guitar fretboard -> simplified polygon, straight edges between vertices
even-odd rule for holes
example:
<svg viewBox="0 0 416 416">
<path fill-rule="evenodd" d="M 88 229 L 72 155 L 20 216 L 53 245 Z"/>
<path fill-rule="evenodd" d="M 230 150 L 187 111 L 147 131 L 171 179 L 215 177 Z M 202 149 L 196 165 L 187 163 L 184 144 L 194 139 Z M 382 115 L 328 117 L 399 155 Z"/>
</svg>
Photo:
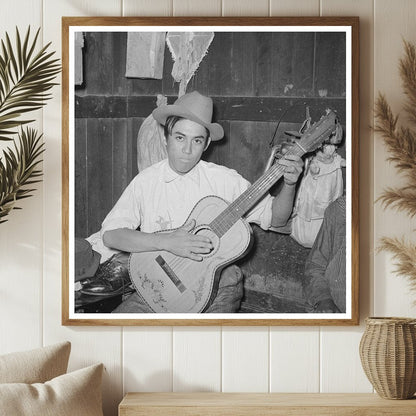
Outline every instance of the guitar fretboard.
<svg viewBox="0 0 416 416">
<path fill-rule="evenodd" d="M 284 174 L 285 166 L 276 163 L 269 169 L 241 195 L 235 200 L 220 214 L 213 220 L 210 226 L 213 231 L 218 237 L 222 237 L 232 226 L 256 204 L 263 196 Z M 301 156 L 306 152 L 304 148 L 296 142 L 295 145 L 284 155 L 294 155 Z"/>
</svg>

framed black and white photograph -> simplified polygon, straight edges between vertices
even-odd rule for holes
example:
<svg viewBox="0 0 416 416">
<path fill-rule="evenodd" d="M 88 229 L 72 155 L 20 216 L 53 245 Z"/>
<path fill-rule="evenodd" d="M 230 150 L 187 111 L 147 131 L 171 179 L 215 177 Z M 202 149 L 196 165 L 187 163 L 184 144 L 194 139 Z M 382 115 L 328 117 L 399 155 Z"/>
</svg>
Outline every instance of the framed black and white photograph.
<svg viewBox="0 0 416 416">
<path fill-rule="evenodd" d="M 359 22 L 357 17 L 179 18 L 64 17 L 62 21 L 63 57 L 62 95 L 63 99 L 62 206 L 63 228 L 62 277 L 62 321 L 64 325 L 354 325 L 359 323 L 359 214 L 358 161 L 359 89 Z"/>
</svg>

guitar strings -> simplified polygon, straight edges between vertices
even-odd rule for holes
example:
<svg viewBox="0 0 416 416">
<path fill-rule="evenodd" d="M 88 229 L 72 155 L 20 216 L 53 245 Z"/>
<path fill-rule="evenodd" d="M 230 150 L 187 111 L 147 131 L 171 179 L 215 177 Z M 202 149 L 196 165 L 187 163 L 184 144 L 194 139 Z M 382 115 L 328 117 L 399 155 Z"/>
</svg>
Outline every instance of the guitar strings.
<svg viewBox="0 0 416 416">
<path fill-rule="evenodd" d="M 217 217 L 213 221 L 210 225 L 211 227 L 218 236 L 223 236 L 227 230 L 248 210 L 247 203 L 251 204 L 262 197 L 266 190 L 270 188 L 281 176 L 283 174 L 286 167 L 279 164 L 277 164 L 271 167 L 268 172 L 256 181 L 249 189 L 233 202 Z M 300 156 L 304 154 L 301 147 L 301 150 L 294 148 L 293 151 L 288 151 L 285 156 L 288 155 L 296 155 Z"/>
</svg>

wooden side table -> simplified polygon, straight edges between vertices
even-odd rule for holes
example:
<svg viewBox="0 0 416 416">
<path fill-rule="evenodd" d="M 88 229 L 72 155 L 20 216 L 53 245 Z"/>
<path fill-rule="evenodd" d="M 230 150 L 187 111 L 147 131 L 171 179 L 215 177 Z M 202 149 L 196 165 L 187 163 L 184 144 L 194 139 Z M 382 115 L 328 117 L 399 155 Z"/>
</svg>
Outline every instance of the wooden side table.
<svg viewBox="0 0 416 416">
<path fill-rule="evenodd" d="M 321 416 L 327 415 L 332 416 L 378 416 L 382 415 L 397 416 L 416 415 L 416 400 L 391 400 L 383 399 L 375 394 L 317 394 L 249 393 L 127 393 L 119 406 L 119 416 L 230 416 L 292 416 L 296 415 Z"/>
</svg>

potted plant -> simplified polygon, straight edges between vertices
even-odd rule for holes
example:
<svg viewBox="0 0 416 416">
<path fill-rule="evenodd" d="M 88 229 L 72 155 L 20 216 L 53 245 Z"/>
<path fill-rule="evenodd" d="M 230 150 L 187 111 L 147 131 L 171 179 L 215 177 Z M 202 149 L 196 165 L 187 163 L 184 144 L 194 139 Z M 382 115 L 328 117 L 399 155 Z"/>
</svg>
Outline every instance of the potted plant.
<svg viewBox="0 0 416 416">
<path fill-rule="evenodd" d="M 378 317 L 371 317 L 366 319 L 366 328 L 360 343 L 360 357 L 365 372 L 373 386 L 380 396 L 391 399 L 405 399 L 413 397 L 416 391 L 416 320 L 411 318 Z M 385 96 L 381 94 L 377 97 L 375 114 L 377 121 L 375 131 L 380 134 L 390 153 L 388 160 L 394 163 L 397 169 L 407 177 L 408 184 L 402 188 L 386 188 L 379 199 L 385 207 L 393 207 L 405 211 L 412 219 L 416 214 L 416 55 L 416 48 L 414 44 L 404 41 L 405 55 L 400 61 L 400 74 L 407 99 L 404 108 L 412 127 L 405 127 L 398 124 L 398 116 L 393 114 Z M 396 273 L 409 279 L 411 290 L 416 290 L 416 245 L 401 238 L 395 237 L 382 237 L 379 249 L 392 252 L 396 262 Z"/>
</svg>

